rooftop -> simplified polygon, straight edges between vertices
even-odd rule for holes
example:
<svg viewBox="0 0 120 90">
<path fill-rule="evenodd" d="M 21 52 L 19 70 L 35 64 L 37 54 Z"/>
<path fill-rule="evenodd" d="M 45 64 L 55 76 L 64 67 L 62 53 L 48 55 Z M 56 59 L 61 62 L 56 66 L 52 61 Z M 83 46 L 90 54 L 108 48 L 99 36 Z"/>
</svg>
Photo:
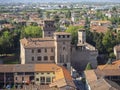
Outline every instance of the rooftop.
<svg viewBox="0 0 120 90">
<path fill-rule="evenodd" d="M 50 87 L 55 87 L 55 86 L 59 87 L 63 87 L 67 85 L 68 86 L 75 88 L 75 85 L 69 72 L 65 67 L 61 66 L 61 68 L 57 69 L 55 72 L 55 77 L 56 75 L 55 79 L 54 79 L 52 84 L 50 84 Z"/>
<path fill-rule="evenodd" d="M 97 80 L 97 78 L 96 74 L 94 70 L 88 70 L 84 71 L 86 78 L 88 82 L 89 83 L 90 83 Z"/>
<path fill-rule="evenodd" d="M 116 84 L 116 83 L 106 79 L 101 78 L 101 79 L 98 80 L 91 83 L 90 82 L 91 90 L 119 90 L 120 88 L 120 86 Z"/>
<path fill-rule="evenodd" d="M 60 34 L 61 35 L 72 35 L 70 33 L 64 32 L 56 32 L 53 34 L 58 35 Z"/>
<path fill-rule="evenodd" d="M 42 47 L 40 48 L 45 47 L 54 47 L 54 39 L 53 39 L 49 37 L 47 38 L 30 38 L 26 39 L 26 38 L 20 40 L 20 41 L 25 48 L 35 48 Z M 46 43 L 46 41 L 47 41 L 47 42 Z"/>
<path fill-rule="evenodd" d="M 108 28 L 103 26 L 91 26 L 91 31 L 94 31 L 100 33 L 102 32 L 103 33 L 107 32 Z"/>
</svg>

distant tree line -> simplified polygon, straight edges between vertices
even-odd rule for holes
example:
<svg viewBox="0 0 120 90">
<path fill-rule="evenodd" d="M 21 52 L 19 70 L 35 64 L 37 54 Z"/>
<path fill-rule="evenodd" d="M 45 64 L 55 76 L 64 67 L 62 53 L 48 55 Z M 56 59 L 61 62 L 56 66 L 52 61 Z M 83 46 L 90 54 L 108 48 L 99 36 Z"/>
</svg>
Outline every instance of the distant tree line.
<svg viewBox="0 0 120 90">
<path fill-rule="evenodd" d="M 19 53 L 20 46 L 20 42 L 19 42 L 21 38 L 27 37 L 26 38 L 34 37 L 34 38 L 38 37 L 42 37 L 42 31 L 40 27 L 36 26 L 26 26 L 24 27 L 20 27 L 15 30 L 11 31 L 7 30 L 9 29 L 0 32 L 0 55 L 5 55 L 9 54 L 14 53 L 18 50 Z"/>
</svg>

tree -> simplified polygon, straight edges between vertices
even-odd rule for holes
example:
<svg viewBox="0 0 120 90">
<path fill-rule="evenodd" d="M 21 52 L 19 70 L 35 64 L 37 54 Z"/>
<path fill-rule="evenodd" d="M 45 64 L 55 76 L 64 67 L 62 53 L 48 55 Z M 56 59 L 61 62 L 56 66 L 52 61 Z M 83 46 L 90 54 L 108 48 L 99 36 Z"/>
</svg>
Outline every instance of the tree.
<svg viewBox="0 0 120 90">
<path fill-rule="evenodd" d="M 92 68 L 91 63 L 88 63 L 85 69 L 86 70 L 91 70 Z"/>
<path fill-rule="evenodd" d="M 13 37 L 10 32 L 6 31 L 4 32 L 3 32 L 2 36 L 0 38 L 0 47 L 1 51 L 0 49 L 0 54 L 6 54 L 10 53 L 12 48 L 13 48 Z"/>
<path fill-rule="evenodd" d="M 86 42 L 90 43 L 91 45 L 95 46 L 95 42 L 93 40 L 94 37 L 92 32 L 90 30 L 86 30 Z"/>
<path fill-rule="evenodd" d="M 78 31 L 80 28 L 84 28 L 80 26 L 69 26 L 67 30 L 65 31 L 71 33 L 72 37 L 72 44 L 77 44 L 78 38 Z"/>
<path fill-rule="evenodd" d="M 108 30 L 105 34 L 102 41 L 103 44 L 109 55 L 112 51 L 113 53 L 113 48 L 116 44 L 116 41 L 115 36 L 114 36 L 112 31 L 110 30 Z"/>
<path fill-rule="evenodd" d="M 46 17 L 49 18 L 50 18 L 50 12 L 47 11 L 46 13 Z"/>
<path fill-rule="evenodd" d="M 66 13 L 66 18 L 70 19 L 71 17 L 71 11 L 69 9 Z"/>
<path fill-rule="evenodd" d="M 33 38 L 34 36 L 34 38 L 41 37 L 42 37 L 42 29 L 40 27 L 36 26 L 27 26 L 23 29 L 25 30 L 22 30 L 21 35 L 22 39 L 24 37 L 29 38 L 29 37 Z"/>
<path fill-rule="evenodd" d="M 106 52 L 106 48 L 105 50 L 104 46 L 102 42 L 104 34 L 103 33 L 99 33 L 101 34 L 97 34 L 99 35 L 97 36 L 95 41 L 96 45 L 95 46 L 98 50 L 100 54 L 105 54 Z"/>
<path fill-rule="evenodd" d="M 52 18 L 54 19 L 56 23 L 58 23 L 60 19 L 60 18 L 57 14 Z"/>
<path fill-rule="evenodd" d="M 115 7 L 113 7 L 112 10 L 113 12 L 117 12 L 117 8 Z"/>
<path fill-rule="evenodd" d="M 40 19 L 43 15 L 43 10 L 39 9 L 37 11 L 39 14 Z"/>
</svg>

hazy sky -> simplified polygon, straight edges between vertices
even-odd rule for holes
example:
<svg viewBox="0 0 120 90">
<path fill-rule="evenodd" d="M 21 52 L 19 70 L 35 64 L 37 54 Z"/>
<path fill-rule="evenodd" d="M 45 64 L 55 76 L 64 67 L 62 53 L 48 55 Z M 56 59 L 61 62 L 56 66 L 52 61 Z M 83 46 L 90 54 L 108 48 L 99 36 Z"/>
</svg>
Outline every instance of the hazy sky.
<svg viewBox="0 0 120 90">
<path fill-rule="evenodd" d="M 93 2 L 120 2 L 120 0 L 0 0 L 0 4 L 2 2 L 78 2 L 85 1 L 88 2 L 86 1 Z"/>
</svg>

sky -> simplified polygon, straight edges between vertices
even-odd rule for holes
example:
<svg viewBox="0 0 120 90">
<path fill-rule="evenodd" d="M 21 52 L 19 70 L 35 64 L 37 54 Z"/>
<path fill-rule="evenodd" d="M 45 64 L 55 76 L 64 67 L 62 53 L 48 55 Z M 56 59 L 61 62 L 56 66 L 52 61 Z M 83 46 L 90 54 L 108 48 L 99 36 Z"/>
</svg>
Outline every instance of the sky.
<svg viewBox="0 0 120 90">
<path fill-rule="evenodd" d="M 2 2 L 83 2 L 81 1 L 90 2 L 120 2 L 120 0 L 0 0 L 0 4 Z"/>
</svg>

